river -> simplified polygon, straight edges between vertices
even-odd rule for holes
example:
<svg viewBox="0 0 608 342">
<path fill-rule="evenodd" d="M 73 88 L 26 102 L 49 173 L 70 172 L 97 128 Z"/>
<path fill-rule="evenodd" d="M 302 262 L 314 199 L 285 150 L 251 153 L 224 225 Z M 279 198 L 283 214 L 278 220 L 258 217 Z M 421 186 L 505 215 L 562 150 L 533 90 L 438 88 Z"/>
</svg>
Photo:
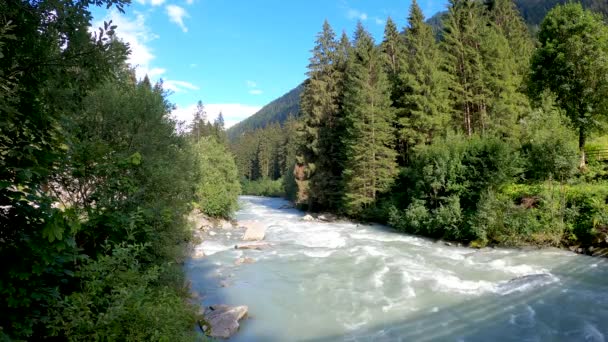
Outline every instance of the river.
<svg viewBox="0 0 608 342">
<path fill-rule="evenodd" d="M 237 220 L 258 220 L 268 226 L 265 241 L 273 246 L 264 250 L 238 250 L 233 247 L 240 242 L 244 230 L 217 230 L 200 245 L 207 257 L 187 262 L 186 269 L 193 289 L 202 295 L 204 305 L 218 304 L 245 305 L 249 307 L 249 319 L 242 321 L 240 330 L 230 341 L 555 341 L 604 341 L 608 333 L 608 259 L 584 256 L 556 249 L 536 250 L 486 249 L 480 250 L 448 246 L 423 238 L 401 234 L 382 226 L 347 223 L 322 223 L 301 221 L 304 213 L 294 209 L 278 209 L 288 203 L 279 199 L 243 196 L 236 216 Z M 235 259 L 250 256 L 256 262 L 235 266 Z"/>
</svg>

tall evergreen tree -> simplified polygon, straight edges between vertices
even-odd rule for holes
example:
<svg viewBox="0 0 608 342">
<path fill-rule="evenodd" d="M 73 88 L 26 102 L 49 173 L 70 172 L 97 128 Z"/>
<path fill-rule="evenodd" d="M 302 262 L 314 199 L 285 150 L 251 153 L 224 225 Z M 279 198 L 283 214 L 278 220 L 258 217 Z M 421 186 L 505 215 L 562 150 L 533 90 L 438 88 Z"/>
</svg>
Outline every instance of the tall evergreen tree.
<svg viewBox="0 0 608 342">
<path fill-rule="evenodd" d="M 207 116 L 203 103 L 199 100 L 197 103 L 196 111 L 195 111 L 193 120 L 190 127 L 192 136 L 195 141 L 200 141 L 201 137 L 205 136 Z"/>
<path fill-rule="evenodd" d="M 311 207 L 334 208 L 338 206 L 341 196 L 341 190 L 342 164 L 340 160 L 341 147 L 339 141 L 341 118 L 340 106 L 344 73 L 339 62 L 338 45 L 335 39 L 335 34 L 328 22 L 324 21 L 322 32 L 318 36 L 308 68 L 309 78 L 305 85 L 301 101 L 301 110 L 304 117 L 303 136 L 303 144 L 301 149 L 300 168 L 304 167 L 309 182 L 300 184 L 309 188 L 301 193 L 308 193 L 308 203 Z"/>
<path fill-rule="evenodd" d="M 499 27 L 492 22 L 485 6 L 480 2 L 473 0 L 450 0 L 450 7 L 445 24 L 442 45 L 446 53 L 448 71 L 452 76 L 450 88 L 455 111 L 454 122 L 469 136 L 475 134 L 499 134 L 506 137 L 514 133 L 516 120 L 528 110 L 527 102 L 521 92 L 522 79 L 514 53 L 509 46 L 509 42 Z"/>
<path fill-rule="evenodd" d="M 421 9 L 414 0 L 411 7 L 406 31 L 405 46 L 406 50 L 399 75 L 400 82 L 403 86 L 403 91 L 398 99 L 401 109 L 398 115 L 399 127 L 398 138 L 406 147 L 431 142 L 434 137 L 444 132 L 450 120 L 451 103 L 448 90 L 449 76 L 442 68 L 444 64 L 443 56 L 435 40 L 432 28 L 425 23 L 425 19 Z"/>
<path fill-rule="evenodd" d="M 399 80 L 398 76 L 403 65 L 402 61 L 404 50 L 404 44 L 402 35 L 398 32 L 397 27 L 393 20 L 389 17 L 386 23 L 384 33 L 384 39 L 381 46 L 386 65 L 386 70 L 391 86 L 391 99 L 395 102 L 400 91 Z"/>
<path fill-rule="evenodd" d="M 375 46 L 373 39 L 359 22 L 355 36 L 355 41 L 348 64 L 344 103 L 347 126 L 347 135 L 342 139 L 346 150 L 344 207 L 349 214 L 357 214 L 376 201 L 378 194 L 389 189 L 397 173 L 396 156 L 394 149 L 394 137 L 392 125 L 393 117 L 390 96 L 390 85 L 385 70 L 381 52 Z"/>
<path fill-rule="evenodd" d="M 444 22 L 443 45 L 447 59 L 447 69 L 453 77 L 450 87 L 455 111 L 454 121 L 457 127 L 461 127 L 468 136 L 473 136 L 475 122 L 485 115 L 485 100 L 487 95 L 484 91 L 482 76 L 483 72 L 482 56 L 480 50 L 480 31 L 484 29 L 484 25 L 482 9 L 476 0 L 450 0 L 449 10 Z"/>
</svg>

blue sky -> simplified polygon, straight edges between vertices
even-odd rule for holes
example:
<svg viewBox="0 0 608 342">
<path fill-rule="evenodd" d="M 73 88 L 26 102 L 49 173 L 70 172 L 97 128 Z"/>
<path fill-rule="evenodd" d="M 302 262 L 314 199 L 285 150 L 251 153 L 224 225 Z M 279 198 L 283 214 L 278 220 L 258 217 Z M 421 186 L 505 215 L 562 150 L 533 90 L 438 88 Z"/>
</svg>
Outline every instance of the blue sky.
<svg viewBox="0 0 608 342">
<path fill-rule="evenodd" d="M 199 98 L 206 106 L 209 118 L 213 119 L 222 110 L 228 127 L 256 112 L 259 108 L 293 88 L 305 79 L 306 68 L 316 35 L 320 30 L 324 19 L 328 20 L 338 34 L 345 30 L 351 37 L 357 21 L 361 20 L 377 41 L 381 40 L 386 18 L 390 15 L 400 28 L 405 25 L 411 0 L 310 0 L 306 1 L 278 0 L 134 0 L 123 15 L 114 10 L 94 9 L 94 27 L 100 26 L 103 20 L 111 20 L 118 25 L 117 35 L 131 45 L 132 53 L 128 62 L 137 67 L 138 77 L 148 74 L 153 81 L 163 79 L 165 88 L 172 91 L 169 99 L 178 106 L 173 115 L 184 121 L 189 121 Z M 418 0 L 427 17 L 445 8 L 447 0 Z"/>
</svg>

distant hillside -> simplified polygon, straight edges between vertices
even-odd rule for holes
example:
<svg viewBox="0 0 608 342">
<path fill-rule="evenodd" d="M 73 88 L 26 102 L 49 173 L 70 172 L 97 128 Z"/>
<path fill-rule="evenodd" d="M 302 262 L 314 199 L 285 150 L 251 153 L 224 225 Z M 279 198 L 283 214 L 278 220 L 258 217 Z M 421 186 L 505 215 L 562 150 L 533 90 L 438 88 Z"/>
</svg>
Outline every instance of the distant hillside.
<svg viewBox="0 0 608 342">
<path fill-rule="evenodd" d="M 515 3 L 525 21 L 532 27 L 539 25 L 550 10 L 555 6 L 559 4 L 564 4 L 573 0 L 514 0 Z M 608 0 L 580 0 L 584 7 L 585 7 L 602 14 L 608 17 Z M 429 18 L 426 22 L 432 26 L 437 34 L 440 35 L 443 26 L 442 21 L 443 16 L 448 12 L 442 11 Z"/>
<path fill-rule="evenodd" d="M 265 106 L 258 112 L 228 129 L 227 134 L 229 139 L 233 140 L 245 132 L 265 127 L 274 122 L 283 123 L 291 115 L 297 116 L 299 112 L 300 95 L 303 89 L 303 83 L 298 86 L 284 95 Z"/>
</svg>

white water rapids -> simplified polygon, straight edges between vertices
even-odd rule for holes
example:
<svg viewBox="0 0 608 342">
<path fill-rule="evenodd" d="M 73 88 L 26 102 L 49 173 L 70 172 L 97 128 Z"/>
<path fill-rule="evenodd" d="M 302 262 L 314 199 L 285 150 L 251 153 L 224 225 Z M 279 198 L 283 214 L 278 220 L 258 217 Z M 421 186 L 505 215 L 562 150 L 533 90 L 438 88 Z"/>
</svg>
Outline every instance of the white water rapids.
<svg viewBox="0 0 608 342">
<path fill-rule="evenodd" d="M 207 256 L 187 263 L 186 268 L 193 289 L 201 294 L 203 305 L 222 304 L 249 306 L 249 319 L 242 321 L 240 330 L 230 341 L 570 341 L 604 341 L 608 333 L 608 259 L 587 257 L 556 249 L 539 250 L 475 249 L 452 247 L 422 238 L 402 234 L 385 227 L 347 223 L 325 223 L 300 221 L 304 213 L 297 210 L 279 208 L 288 203 L 279 199 L 243 196 L 236 216 L 237 220 L 257 220 L 268 227 L 265 240 L 273 246 L 264 250 L 238 250 L 233 247 L 241 242 L 243 229 L 225 230 L 218 229 L 199 246 Z M 241 257 L 255 258 L 255 263 L 236 266 L 235 260 Z"/>
</svg>

